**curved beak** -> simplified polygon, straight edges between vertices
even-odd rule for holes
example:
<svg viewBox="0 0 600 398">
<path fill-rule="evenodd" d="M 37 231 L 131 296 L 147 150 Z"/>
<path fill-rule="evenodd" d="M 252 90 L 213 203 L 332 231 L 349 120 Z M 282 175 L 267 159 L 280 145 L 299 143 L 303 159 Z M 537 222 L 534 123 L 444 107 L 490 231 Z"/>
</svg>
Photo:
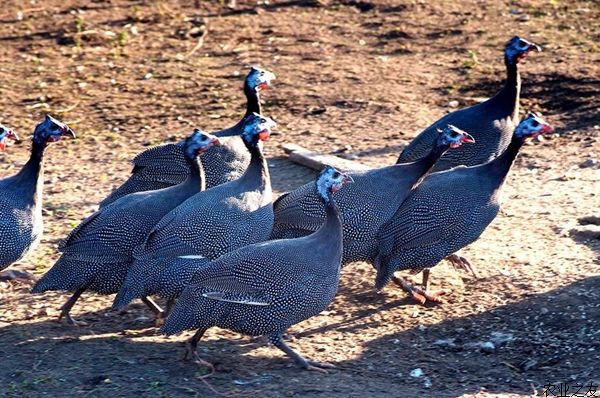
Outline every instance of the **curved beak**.
<svg viewBox="0 0 600 398">
<path fill-rule="evenodd" d="M 342 183 L 344 186 L 351 183 L 354 183 L 354 179 L 349 175 L 348 174 L 344 174 L 343 178 Z"/>
<path fill-rule="evenodd" d="M 534 43 L 531 43 L 528 49 L 528 51 L 532 51 L 541 52 L 542 50 L 542 48 L 538 45 Z"/>
<path fill-rule="evenodd" d="M 16 142 L 20 142 L 22 140 L 18 137 L 17 133 L 11 130 L 9 130 L 6 136 L 6 138 L 8 138 Z"/>
<path fill-rule="evenodd" d="M 463 143 L 474 143 L 476 142 L 474 138 L 469 134 L 467 133 L 463 133 L 460 140 Z"/>
<path fill-rule="evenodd" d="M 64 126 L 61 130 L 61 136 L 67 136 L 75 140 L 76 136 L 72 129 L 70 128 L 66 125 L 64 125 Z"/>
</svg>

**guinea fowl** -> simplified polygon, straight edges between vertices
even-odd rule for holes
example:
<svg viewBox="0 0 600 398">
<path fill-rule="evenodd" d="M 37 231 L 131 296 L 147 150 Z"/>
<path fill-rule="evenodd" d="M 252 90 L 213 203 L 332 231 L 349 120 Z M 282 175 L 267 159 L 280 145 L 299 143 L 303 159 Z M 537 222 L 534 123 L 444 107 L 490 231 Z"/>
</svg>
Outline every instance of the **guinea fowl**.
<svg viewBox="0 0 600 398">
<path fill-rule="evenodd" d="M 224 255 L 198 270 L 189 286 L 187 286 L 161 329 L 163 333 L 170 335 L 189 329 L 199 329 L 187 344 L 186 357 L 191 354 L 201 363 L 213 366 L 197 357 L 196 349 L 198 342 L 207 329 L 214 326 L 253 336 L 268 335 L 270 342 L 283 351 L 303 368 L 319 370 L 332 366 L 307 360 L 293 350 L 283 341 L 282 336 L 290 326 L 316 315 L 325 309 L 335 297 L 339 282 L 342 251 L 342 223 L 332 195 L 344 185 L 352 181 L 351 177 L 326 166 L 316 181 L 317 189 L 324 204 L 327 215 L 321 227 L 311 235 L 302 238 L 275 240 L 250 245 Z"/>
<path fill-rule="evenodd" d="M 221 138 L 221 147 L 213 149 L 201 159 L 205 171 L 207 188 L 215 186 L 238 178 L 246 169 L 250 161 L 250 157 L 240 137 L 246 118 L 254 113 L 261 113 L 260 92 L 268 88 L 275 75 L 254 65 L 246 77 L 244 84 L 244 91 L 247 101 L 245 114 L 239 122 L 233 126 L 213 133 L 217 137 Z M 134 158 L 132 174 L 126 182 L 100 203 L 101 208 L 128 194 L 135 192 L 154 190 L 176 185 L 185 180 L 191 171 L 184 155 L 184 141 L 173 144 L 166 144 L 150 148 L 140 153 Z"/>
<path fill-rule="evenodd" d="M 397 163 L 411 162 L 424 156 L 434 139 L 436 129 L 449 123 L 473 134 L 476 140 L 476 144 L 453 151 L 436 163 L 432 171 L 441 171 L 460 165 L 472 166 L 484 163 L 494 158 L 504 151 L 509 143 L 514 129 L 519 121 L 519 101 L 521 85 L 518 63 L 527 56 L 530 51 L 541 51 L 539 46 L 522 38 L 515 36 L 505 44 L 504 59 L 507 73 L 507 77 L 503 88 L 493 97 L 482 103 L 450 113 L 441 118 L 423 131 L 403 150 L 398 159 Z M 446 259 L 456 268 L 463 268 L 475 274 L 469 260 L 457 254 L 451 254 Z M 428 270 L 423 276 L 426 281 Z"/>
<path fill-rule="evenodd" d="M 356 182 L 334 196 L 343 221 L 344 237 L 343 256 L 342 263 L 345 264 L 356 261 L 373 261 L 377 252 L 377 243 L 376 236 L 379 229 L 396 211 L 412 188 L 442 156 L 449 149 L 456 150 L 464 143 L 473 143 L 473 137 L 450 124 L 438 133 L 438 138 L 432 144 L 429 154 L 413 163 L 393 165 L 372 170 L 349 173 Z M 326 211 L 313 184 L 309 183 L 280 197 L 274 204 L 275 223 L 271 237 L 275 239 L 304 236 L 315 231 L 319 228 L 326 216 Z"/>
<path fill-rule="evenodd" d="M 404 280 L 393 275 L 397 270 L 408 270 L 417 271 L 434 266 L 446 256 L 474 242 L 494 219 L 500 208 L 502 185 L 521 147 L 527 138 L 552 131 L 552 127 L 539 116 L 530 113 L 516 128 L 508 148 L 498 157 L 482 165 L 466 167 L 460 166 L 450 170 L 431 174 L 422 181 L 409 195 L 393 217 L 382 227 L 378 236 L 380 243 L 375 265 L 377 269 L 376 287 L 381 290 L 391 279 L 423 303 L 427 300 L 439 301 L 437 295 L 428 293 L 425 285 L 423 290 L 413 286 Z"/>
<path fill-rule="evenodd" d="M 204 189 L 204 173 L 198 155 L 219 144 L 219 139 L 199 130 L 195 130 L 187 139 L 184 147 L 187 161 L 195 171 L 189 175 L 185 181 L 175 186 L 153 191 L 130 194 L 99 210 L 84 220 L 78 227 L 73 230 L 59 248 L 62 254 L 58 261 L 34 286 L 33 293 L 39 293 L 49 290 L 63 290 L 75 292 L 61 309 L 60 319 L 65 317 L 70 324 L 77 324 L 70 315 L 70 310 L 84 291 L 94 291 L 101 294 L 117 293 L 133 259 L 132 250 L 142 242 L 151 229 L 164 215 L 196 193 Z M 158 312 L 162 311 L 150 299 L 145 303 Z"/>
<path fill-rule="evenodd" d="M 0 152 L 1 152 L 5 151 L 7 144 L 8 140 L 19 141 L 19 138 L 15 132 L 2 125 L 0 125 Z"/>
<path fill-rule="evenodd" d="M 513 131 L 519 121 L 519 101 L 521 82 L 517 64 L 532 50 L 540 51 L 540 47 L 515 35 L 505 46 L 504 57 L 507 73 L 506 81 L 503 88 L 493 97 L 482 103 L 447 114 L 420 133 L 401 153 L 397 163 L 412 162 L 426 155 L 435 139 L 437 129 L 448 124 L 452 124 L 459 128 L 472 133 L 476 141 L 476 145 L 466 146 L 445 156 L 436 163 L 432 171 L 441 171 L 460 165 L 472 166 L 484 163 L 494 158 L 504 151 L 510 142 Z"/>
<path fill-rule="evenodd" d="M 134 299 L 156 294 L 168 299 L 170 304 L 176 298 L 191 279 L 198 268 L 224 254 L 241 247 L 268 239 L 273 225 L 272 193 L 268 167 L 259 143 L 266 140 L 275 124 L 271 119 L 255 114 L 249 117 L 242 138 L 251 156 L 250 165 L 244 174 L 238 179 L 197 194 L 168 214 L 153 228 L 143 245 L 137 248 L 135 254 L 137 259 L 131 268 L 115 300 L 113 308 L 121 309 Z"/>
<path fill-rule="evenodd" d="M 48 115 L 43 122 L 36 126 L 33 134 L 30 158 L 18 173 L 10 177 L 0 180 L 0 237 L 0 270 L 4 269 L 13 263 L 21 259 L 37 247 L 43 233 L 42 202 L 44 164 L 44 152 L 49 143 L 58 141 L 65 136 L 75 138 L 73 131 L 65 124 Z M 6 138 L 18 139 L 15 133 L 3 128 L 0 139 L 3 149 Z"/>
</svg>

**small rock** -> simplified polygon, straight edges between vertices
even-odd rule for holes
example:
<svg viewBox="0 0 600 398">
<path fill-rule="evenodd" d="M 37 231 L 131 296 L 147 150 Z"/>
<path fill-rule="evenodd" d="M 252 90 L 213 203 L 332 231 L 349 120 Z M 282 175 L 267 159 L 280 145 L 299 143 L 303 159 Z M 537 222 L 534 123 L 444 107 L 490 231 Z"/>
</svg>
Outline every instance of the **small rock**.
<svg viewBox="0 0 600 398">
<path fill-rule="evenodd" d="M 494 344 L 498 346 L 514 340 L 514 337 L 512 333 L 492 332 L 491 334 L 490 341 Z"/>
<path fill-rule="evenodd" d="M 152 73 L 148 73 L 144 75 L 144 80 L 148 80 L 152 78 L 153 76 L 153 74 Z"/>
<path fill-rule="evenodd" d="M 494 352 L 496 348 L 496 346 L 490 341 L 486 341 L 488 342 L 483 342 L 480 346 L 480 348 L 483 352 L 490 353 Z"/>
<path fill-rule="evenodd" d="M 325 113 L 327 109 L 324 107 L 311 107 L 310 109 L 309 107 L 308 113 L 312 115 L 319 115 Z"/>
<path fill-rule="evenodd" d="M 523 14 L 518 17 L 517 16 L 517 21 L 522 22 L 526 22 L 530 20 L 530 16 L 527 14 Z"/>
<path fill-rule="evenodd" d="M 599 162 L 598 161 L 596 158 L 590 158 L 586 160 L 578 165 L 580 169 L 581 168 L 586 168 L 593 167 L 597 166 Z"/>
<path fill-rule="evenodd" d="M 459 101 L 455 100 L 453 100 L 448 102 L 447 106 L 451 108 L 457 108 L 459 105 Z"/>
<path fill-rule="evenodd" d="M 439 339 L 434 342 L 433 345 L 435 345 L 443 347 L 449 347 L 453 348 L 456 347 L 455 340 L 454 338 L 450 338 L 448 339 Z"/>
<path fill-rule="evenodd" d="M 491 341 L 477 341 L 479 342 L 470 343 L 465 345 L 465 347 L 475 349 L 481 350 L 483 352 L 488 353 L 492 353 L 495 351 L 496 347 Z"/>
<path fill-rule="evenodd" d="M 410 376 L 414 378 L 418 378 L 423 377 L 424 373 L 422 369 L 420 368 L 416 368 L 412 370 L 411 369 Z"/>
</svg>

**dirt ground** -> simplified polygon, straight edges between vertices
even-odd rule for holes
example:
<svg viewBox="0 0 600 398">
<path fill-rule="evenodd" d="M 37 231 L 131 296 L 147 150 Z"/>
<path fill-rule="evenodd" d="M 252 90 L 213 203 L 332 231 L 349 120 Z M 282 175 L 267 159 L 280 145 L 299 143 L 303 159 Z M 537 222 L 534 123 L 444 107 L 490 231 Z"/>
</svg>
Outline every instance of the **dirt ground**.
<svg viewBox="0 0 600 398">
<path fill-rule="evenodd" d="M 266 145 L 274 187 L 281 193 L 315 177 L 312 172 L 287 161 L 280 146 L 290 141 L 321 152 L 339 152 L 373 166 L 390 164 L 414 134 L 453 108 L 474 103 L 498 90 L 504 76 L 502 46 L 513 34 L 520 34 L 545 48 L 522 64 L 522 110 L 541 111 L 556 128 L 557 136 L 524 147 L 507 181 L 504 210 L 476 243 L 462 251 L 476 266 L 480 278 L 458 273 L 444 262 L 433 269 L 433 289 L 450 289 L 446 304 L 420 307 L 391 285 L 378 294 L 374 289 L 374 271 L 369 264 L 355 263 L 344 269 L 338 297 L 327 311 L 290 329 L 290 344 L 311 359 L 333 363 L 338 368 L 325 374 L 297 370 L 280 352 L 263 341 L 216 329 L 210 330 L 198 349 L 202 357 L 216 364 L 217 373 L 203 380 L 204 369 L 179 360 L 187 334 L 168 339 L 158 335 L 147 310 L 136 304 L 123 315 L 108 310 L 113 298 L 86 294 L 72 312 L 89 326 L 76 328 L 55 321 L 66 294 L 31 295 L 27 283 L 0 282 L 0 397 L 240 396 L 281 397 L 451 397 L 540 395 L 547 384 L 600 384 L 600 290 L 598 217 L 600 213 L 600 4 L 594 1 L 572 0 L 491 1 L 353 0 L 239 2 L 233 10 L 225 2 L 109 1 L 0 1 L 0 121 L 27 137 L 44 113 L 49 112 L 71 124 L 79 139 L 54 144 L 47 156 L 44 199 L 45 234 L 39 249 L 11 268 L 42 274 L 57 260 L 56 246 L 130 171 L 129 159 L 145 147 L 188 135 L 192 128 L 217 129 L 233 124 L 242 114 L 241 82 L 249 66 L 256 63 L 278 74 L 272 89 L 264 94 L 264 113 L 278 120 L 279 130 Z M 0 154 L 1 176 L 13 174 L 28 159 L 27 142 Z M 209 29 L 198 47 L 203 25 Z M 424 374 L 413 378 L 417 368 Z"/>
</svg>

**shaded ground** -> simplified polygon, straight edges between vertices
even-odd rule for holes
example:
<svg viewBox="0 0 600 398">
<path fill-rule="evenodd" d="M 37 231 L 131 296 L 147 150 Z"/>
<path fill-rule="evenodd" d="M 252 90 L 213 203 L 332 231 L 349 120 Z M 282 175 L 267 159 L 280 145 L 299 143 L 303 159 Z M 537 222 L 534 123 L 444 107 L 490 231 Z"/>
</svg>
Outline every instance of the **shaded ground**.
<svg viewBox="0 0 600 398">
<path fill-rule="evenodd" d="M 503 75 L 501 47 L 512 34 L 522 34 L 545 47 L 523 64 L 523 110 L 541 111 L 555 125 L 560 136 L 525 147 L 507 182 L 505 211 L 465 253 L 477 266 L 481 279 L 458 274 L 442 263 L 433 272 L 433 287 L 452 289 L 446 305 L 419 307 L 391 286 L 379 295 L 373 289 L 374 272 L 368 264 L 353 264 L 344 271 L 338 298 L 326 312 L 289 330 L 292 345 L 311 358 L 336 364 L 339 369 L 325 375 L 299 371 L 275 349 L 258 340 L 212 329 L 200 349 L 201 356 L 217 364 L 217 373 L 202 382 L 200 369 L 179 360 L 185 335 L 168 339 L 156 335 L 147 311 L 138 304 L 122 315 L 107 310 L 113 298 L 87 295 L 73 313 L 91 325 L 77 329 L 54 322 L 65 294 L 29 295 L 27 285 L 0 281 L 0 396 L 215 396 L 216 392 L 241 396 L 355 397 L 402 396 L 521 396 L 541 393 L 546 383 L 600 383 L 596 364 L 600 347 L 599 239 L 577 220 L 598 214 L 600 61 L 598 52 L 600 7 L 593 1 L 466 2 L 360 1 L 275 1 L 263 7 L 242 0 L 234 11 L 213 2 L 190 2 L 96 1 L 80 5 L 69 0 L 27 4 L 3 0 L 0 15 L 0 121 L 27 136 L 45 111 L 60 116 L 76 130 L 79 140 L 59 143 L 49 149 L 45 180 L 45 236 L 39 249 L 15 267 L 41 275 L 57 258 L 55 245 L 130 172 L 129 159 L 144 147 L 184 136 L 195 126 L 214 130 L 234 123 L 241 114 L 241 80 L 250 64 L 260 64 L 278 74 L 273 90 L 264 95 L 265 113 L 279 121 L 279 132 L 267 145 L 274 187 L 284 192 L 314 177 L 312 173 L 286 161 L 279 145 L 291 141 L 326 153 L 342 148 L 369 165 L 389 165 L 412 136 L 447 111 L 450 100 L 466 106 L 496 92 Z M 0 155 L 4 176 L 15 172 L 28 158 L 27 144 Z M 209 28 L 202 47 L 196 48 L 203 24 Z M 495 348 L 478 348 L 477 343 L 495 341 Z M 413 378 L 409 372 L 420 367 L 425 377 Z"/>
</svg>

